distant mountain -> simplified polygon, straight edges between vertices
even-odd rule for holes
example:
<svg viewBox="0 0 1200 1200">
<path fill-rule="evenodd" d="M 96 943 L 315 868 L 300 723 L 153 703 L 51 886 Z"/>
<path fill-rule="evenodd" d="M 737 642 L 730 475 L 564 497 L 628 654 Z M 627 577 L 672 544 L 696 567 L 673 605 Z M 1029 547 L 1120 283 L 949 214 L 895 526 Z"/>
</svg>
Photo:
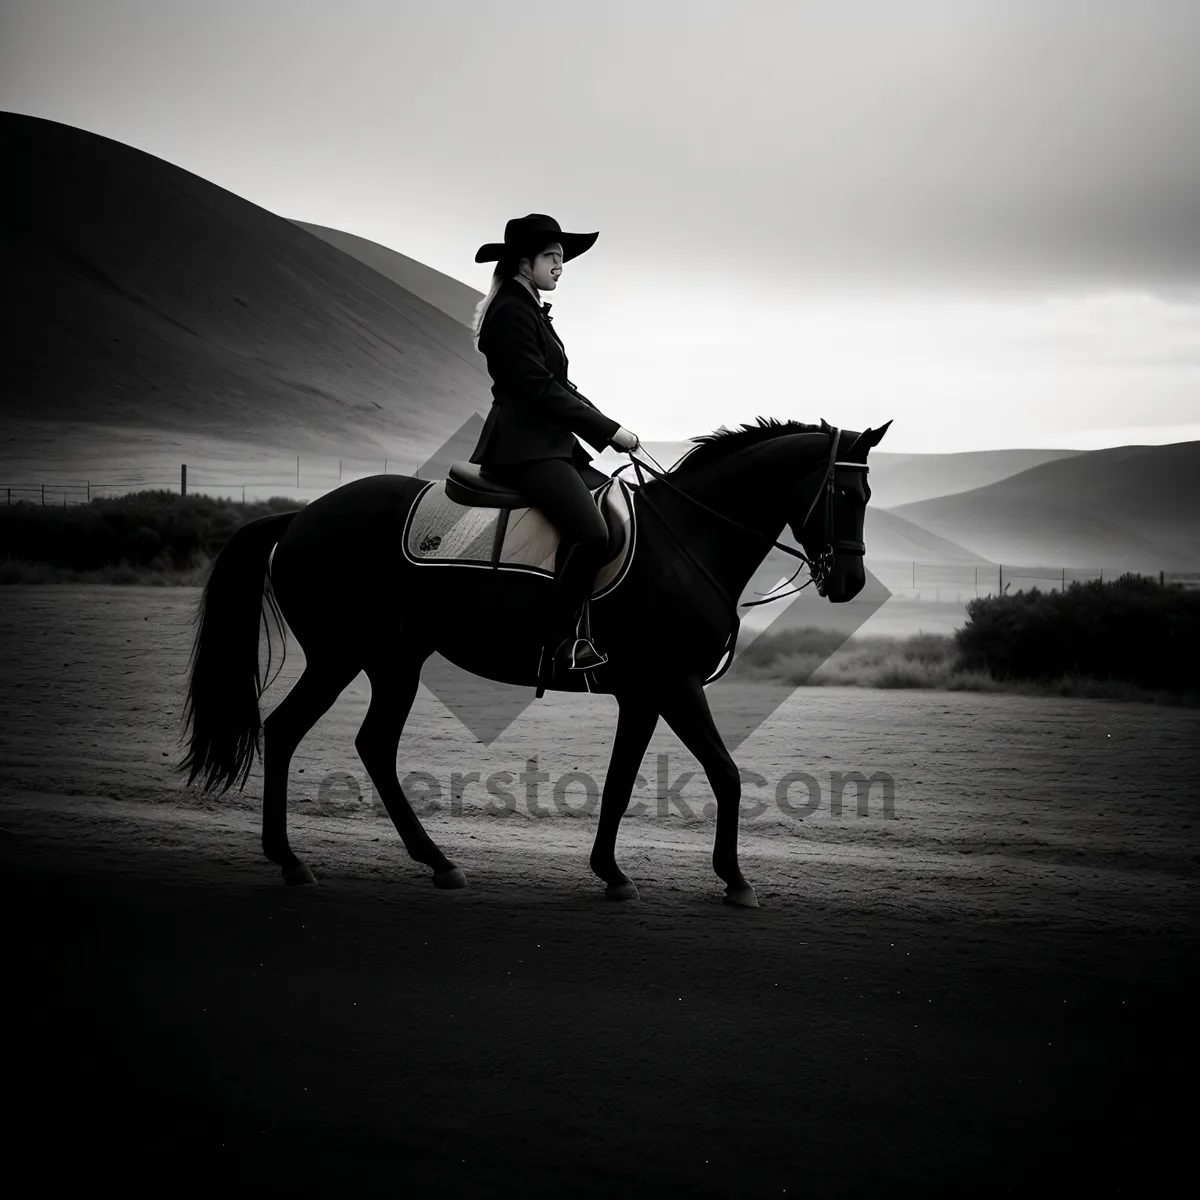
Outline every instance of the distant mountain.
<svg viewBox="0 0 1200 1200">
<path fill-rule="evenodd" d="M 947 454 L 890 454 L 874 450 L 870 457 L 872 498 L 865 531 L 869 559 L 947 564 L 999 563 L 1141 570 L 1187 570 L 1200 568 L 1200 443 L 1181 443 L 1174 446 L 1130 447 L 1091 451 L 1018 449 Z M 689 450 L 689 441 L 650 442 L 647 449 L 666 467 Z M 607 452 L 599 462 L 608 470 L 622 460 Z M 892 496 L 926 496 L 920 500 L 895 505 Z"/>
<path fill-rule="evenodd" d="M 1186 570 L 1200 567 L 1200 441 L 1161 446 L 1112 448 L 1083 453 L 1037 466 L 991 485 L 952 496 L 898 506 L 893 513 L 999 562 L 1027 565 L 1060 564 L 1079 567 L 1148 570 Z"/>
<path fill-rule="evenodd" d="M 891 508 L 919 500 L 962 492 L 986 485 L 1044 462 L 1053 461 L 1081 453 L 1073 450 L 1012 449 L 948 454 L 893 454 L 874 449 L 870 455 L 872 508 Z M 688 441 L 647 442 L 648 450 L 666 467 L 691 449 Z"/>
<path fill-rule="evenodd" d="M 320 238 L 398 284 L 407 291 L 469 328 L 472 322 L 475 308 L 484 295 L 461 282 L 381 244 L 340 230 L 300 221 L 293 221 L 297 226 Z"/>
<path fill-rule="evenodd" d="M 908 454 L 873 451 L 870 455 L 872 504 L 888 508 L 983 487 L 1041 464 L 1077 455 L 1080 451 L 1060 449 L 1004 449 L 944 454 Z"/>
<path fill-rule="evenodd" d="M 914 561 L 926 564 L 953 565 L 985 565 L 990 561 L 957 543 L 933 533 L 914 522 L 885 509 L 877 508 L 873 498 L 864 521 L 864 539 L 867 549 L 867 562 L 881 562 Z"/>
<path fill-rule="evenodd" d="M 912 521 L 880 507 L 873 496 L 865 518 L 864 531 L 868 562 L 919 562 L 929 564 L 956 565 L 985 565 L 989 559 L 951 540 L 933 533 Z M 645 448 L 647 462 L 656 460 L 667 469 L 691 447 L 689 442 L 648 442 Z M 596 464 L 608 473 L 630 461 L 611 450 L 596 457 Z M 636 480 L 633 468 L 627 466 L 623 474 L 626 479 Z"/>
<path fill-rule="evenodd" d="M 292 223 L 167 162 L 117 142 L 72 127 L 19 114 L 1 113 L 0 136 L 6 178 L 0 203 L 0 240 L 5 268 L 6 310 L 2 418 L 179 431 L 274 447 L 420 464 L 473 413 L 490 405 L 489 380 L 462 324 L 391 279 Z"/>
</svg>

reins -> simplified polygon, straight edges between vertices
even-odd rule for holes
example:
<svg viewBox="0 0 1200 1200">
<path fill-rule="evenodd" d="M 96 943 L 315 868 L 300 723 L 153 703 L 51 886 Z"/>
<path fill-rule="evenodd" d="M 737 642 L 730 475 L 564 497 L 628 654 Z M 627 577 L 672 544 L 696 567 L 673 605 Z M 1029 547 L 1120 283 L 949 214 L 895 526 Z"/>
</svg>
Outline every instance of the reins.
<svg viewBox="0 0 1200 1200">
<path fill-rule="evenodd" d="M 771 590 L 789 585 L 806 565 L 810 572 L 809 580 L 792 591 L 773 595 L 765 593 L 763 599 L 743 602 L 741 607 L 753 607 L 795 594 L 822 578 L 829 568 L 835 552 L 865 553 L 865 544 L 833 537 L 833 500 L 836 467 L 868 470 L 867 464 L 836 461 L 842 432 L 835 427 L 830 427 L 830 456 L 825 466 L 806 475 L 802 483 L 818 474 L 823 474 L 822 483 L 816 490 L 800 528 L 806 526 L 822 494 L 827 496 L 825 519 L 826 542 L 815 563 L 801 551 L 716 510 L 677 487 L 655 459 L 656 469 L 634 457 L 634 451 L 627 451 L 630 462 L 616 469 L 614 477 L 631 465 L 638 478 L 640 497 L 648 509 L 655 514 L 674 543 L 709 581 L 722 599 L 735 625 L 740 623 L 736 604 L 730 599 L 722 586 L 681 540 L 658 508 L 645 493 L 642 469 L 691 503 L 706 512 L 770 544 L 801 561 L 791 577 Z"/>
<path fill-rule="evenodd" d="M 738 607 L 720 583 L 679 537 L 660 510 L 646 494 L 643 470 L 689 502 L 711 515 L 799 559 L 800 564 L 790 578 L 755 600 L 742 603 L 741 607 L 753 607 L 796 594 L 815 582 L 820 582 L 831 567 L 835 551 L 865 553 L 865 544 L 833 537 L 833 500 L 836 468 L 840 466 L 867 471 L 866 464 L 837 462 L 841 434 L 837 427 L 829 427 L 831 439 L 829 460 L 825 466 L 806 475 L 803 482 L 820 473 L 825 477 L 815 492 L 800 529 L 806 526 L 822 493 L 827 497 L 825 520 L 826 543 L 815 563 L 802 552 L 716 510 L 677 487 L 656 459 L 654 468 L 627 452 L 630 461 L 613 472 L 614 477 L 631 465 L 638 478 L 638 494 L 648 510 L 653 512 L 674 544 L 708 581 L 721 599 L 728 613 L 730 628 L 714 672 L 704 681 L 706 685 L 721 677 L 732 663 L 740 626 Z M 790 591 L 772 595 L 777 588 L 789 586 L 805 565 L 810 569 L 810 580 Z"/>
</svg>

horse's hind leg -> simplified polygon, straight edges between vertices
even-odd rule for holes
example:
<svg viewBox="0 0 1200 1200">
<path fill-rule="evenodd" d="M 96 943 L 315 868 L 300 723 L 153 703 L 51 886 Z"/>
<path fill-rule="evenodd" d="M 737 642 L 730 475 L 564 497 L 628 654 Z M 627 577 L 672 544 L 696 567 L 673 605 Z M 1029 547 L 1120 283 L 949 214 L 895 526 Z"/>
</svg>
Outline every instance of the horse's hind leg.
<svg viewBox="0 0 1200 1200">
<path fill-rule="evenodd" d="M 288 694 L 263 722 L 264 791 L 262 844 L 266 858 L 280 865 L 287 884 L 315 884 L 316 880 L 310 869 L 290 849 L 287 832 L 287 783 L 290 761 L 299 743 L 358 673 L 360 666 L 350 660 L 327 658 L 309 660 L 300 678 Z"/>
<path fill-rule="evenodd" d="M 355 740 L 356 748 L 411 858 L 432 868 L 434 885 L 444 888 L 466 887 L 466 876 L 460 868 L 446 857 L 424 829 L 405 795 L 398 779 L 396 765 L 400 738 L 418 688 L 421 666 L 430 651 L 409 650 L 373 662 L 365 667 L 371 683 L 372 695 L 367 714 Z"/>
</svg>

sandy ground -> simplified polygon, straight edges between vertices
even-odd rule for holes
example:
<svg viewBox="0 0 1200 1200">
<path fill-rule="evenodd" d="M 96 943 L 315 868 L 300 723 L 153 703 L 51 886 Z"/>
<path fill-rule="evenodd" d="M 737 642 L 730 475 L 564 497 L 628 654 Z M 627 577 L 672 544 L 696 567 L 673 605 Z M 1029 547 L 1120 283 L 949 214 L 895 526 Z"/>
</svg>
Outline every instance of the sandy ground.
<svg viewBox="0 0 1200 1200">
<path fill-rule="evenodd" d="M 726 909 L 708 865 L 711 795 L 673 734 L 657 733 L 618 851 L 643 898 L 611 905 L 585 867 L 594 821 L 581 813 L 588 777 L 602 783 L 615 706 L 604 696 L 537 701 L 488 748 L 424 691 L 401 744 L 400 772 L 425 771 L 442 791 L 420 804 L 426 826 L 471 877 L 465 892 L 440 893 L 410 860 L 376 804 L 352 743 L 370 694 L 361 675 L 299 748 L 291 771 L 291 839 L 322 879 L 315 889 L 286 889 L 258 851 L 259 765 L 243 793 L 204 797 L 173 774 L 196 590 L 56 586 L 5 588 L 1 594 L 0 816 L 10 1027 L 10 1089 L 23 1103 L 9 1123 L 10 1163 L 25 1156 L 45 1181 L 343 1195 L 395 1193 L 406 1184 L 468 1189 L 479 1195 L 720 1195 L 1037 1194 L 1048 1189 L 1137 1196 L 1157 1189 L 1184 1162 L 1192 1105 L 1200 713 L 1128 703 L 817 687 L 795 691 L 736 755 L 765 782 L 747 786 L 742 863 L 764 906 L 755 912 Z M 841 813 L 833 811 L 830 771 L 890 775 L 895 793 L 890 815 L 876 789 L 860 817 L 850 788 Z M 538 759 L 533 807 L 519 778 L 510 815 L 490 815 L 484 780 Z M 809 772 L 818 788 L 805 816 L 782 808 L 775 787 L 793 771 Z M 292 639 L 282 674 L 262 700 L 265 715 L 297 676 L 304 656 Z M 659 780 L 675 785 L 680 804 L 660 807 Z"/>
</svg>

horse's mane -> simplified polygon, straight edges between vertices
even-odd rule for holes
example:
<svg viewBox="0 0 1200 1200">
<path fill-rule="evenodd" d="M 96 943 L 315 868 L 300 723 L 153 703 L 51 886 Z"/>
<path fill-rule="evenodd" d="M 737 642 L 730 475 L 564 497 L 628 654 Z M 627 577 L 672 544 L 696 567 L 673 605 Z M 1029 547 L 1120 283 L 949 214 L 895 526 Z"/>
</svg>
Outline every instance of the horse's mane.
<svg viewBox="0 0 1200 1200">
<path fill-rule="evenodd" d="M 785 435 L 816 432 L 827 432 L 829 428 L 824 422 L 818 425 L 807 424 L 792 420 L 782 421 L 776 418 L 758 416 L 755 423 L 743 423 L 740 428 L 730 429 L 723 426 L 714 432 L 692 438 L 693 448 L 671 468 L 671 474 L 677 475 L 707 466 L 740 449 Z"/>
</svg>

